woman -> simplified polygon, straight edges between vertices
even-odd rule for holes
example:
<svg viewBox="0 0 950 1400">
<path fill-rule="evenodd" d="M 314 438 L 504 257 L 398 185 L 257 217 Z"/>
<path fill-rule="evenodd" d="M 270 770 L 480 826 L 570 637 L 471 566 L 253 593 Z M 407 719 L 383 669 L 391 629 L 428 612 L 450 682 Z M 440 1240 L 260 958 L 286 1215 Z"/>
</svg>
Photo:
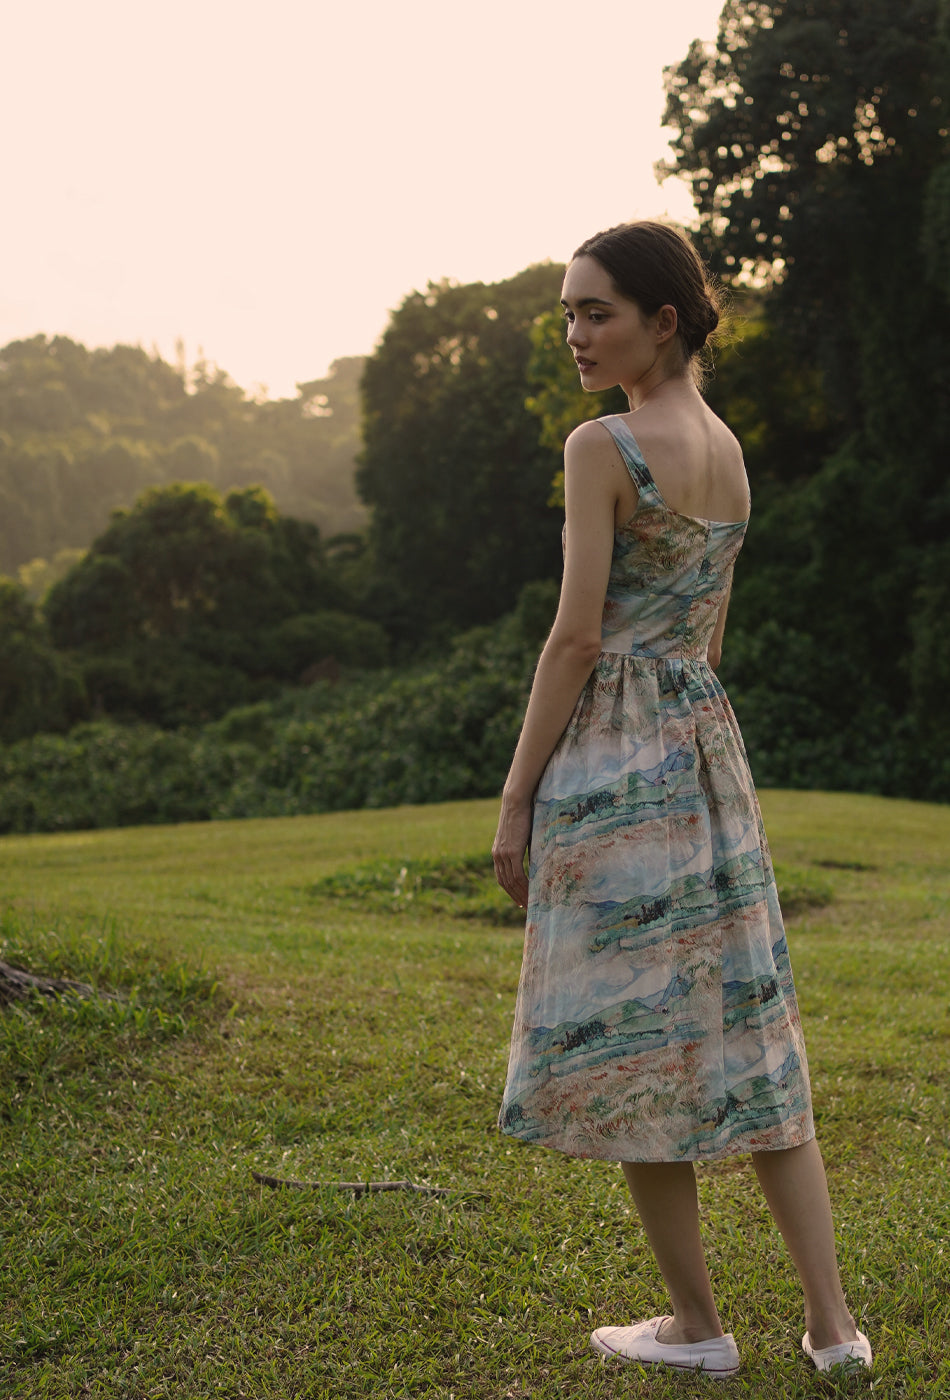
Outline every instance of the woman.
<svg viewBox="0 0 950 1400">
<path fill-rule="evenodd" d="M 672 1315 L 593 1332 L 592 1345 L 607 1355 L 729 1376 L 739 1368 L 737 1345 L 721 1328 L 700 1237 L 693 1162 L 751 1151 L 760 1183 L 800 1275 L 805 1302 L 804 1350 L 818 1368 L 871 1363 L 871 1348 L 849 1312 L 840 1287 L 826 1179 L 814 1135 L 805 1050 L 769 853 L 741 737 L 714 668 L 719 663 L 732 571 L 746 528 L 750 498 L 740 446 L 698 393 L 695 363 L 720 317 L 703 265 L 685 235 L 647 220 L 599 233 L 579 247 L 566 273 L 562 295 L 568 338 L 585 390 L 623 387 L 631 412 L 581 424 L 565 444 L 565 563 L 559 611 L 542 655 L 504 793 L 493 855 L 498 882 L 529 913 L 501 1126 L 506 1133 L 580 1156 L 619 1161 L 669 1291 Z"/>
</svg>

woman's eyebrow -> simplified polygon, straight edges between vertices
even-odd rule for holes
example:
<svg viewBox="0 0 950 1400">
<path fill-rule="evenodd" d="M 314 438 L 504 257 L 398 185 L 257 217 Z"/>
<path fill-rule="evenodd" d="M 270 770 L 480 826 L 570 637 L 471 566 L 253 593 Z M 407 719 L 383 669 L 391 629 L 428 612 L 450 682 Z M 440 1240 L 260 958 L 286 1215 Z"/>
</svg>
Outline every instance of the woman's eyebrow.
<svg viewBox="0 0 950 1400">
<path fill-rule="evenodd" d="M 607 299 L 592 296 L 588 297 L 580 298 L 575 304 L 579 309 L 590 305 L 599 305 L 612 306 L 615 304 Z M 568 306 L 569 302 L 562 297 L 559 303 L 563 306 Z"/>
</svg>

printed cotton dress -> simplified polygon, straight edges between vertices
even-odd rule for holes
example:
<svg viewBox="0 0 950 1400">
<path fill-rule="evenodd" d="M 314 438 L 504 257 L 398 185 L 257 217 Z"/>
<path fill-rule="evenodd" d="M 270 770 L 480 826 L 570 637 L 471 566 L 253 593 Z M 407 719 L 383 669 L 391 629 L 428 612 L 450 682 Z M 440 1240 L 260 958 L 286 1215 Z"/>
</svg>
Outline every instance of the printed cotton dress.
<svg viewBox="0 0 950 1400">
<path fill-rule="evenodd" d="M 577 1156 L 632 1161 L 694 1160 L 799 1145 L 814 1136 L 805 1049 L 770 856 L 741 735 L 724 691 L 705 657 L 747 523 L 719 523 L 681 515 L 666 506 L 623 417 L 600 419 L 615 440 L 639 492 L 634 517 L 616 531 L 602 626 L 602 651 L 537 789 L 530 849 L 526 940 L 500 1125 L 505 1133 Z"/>
</svg>

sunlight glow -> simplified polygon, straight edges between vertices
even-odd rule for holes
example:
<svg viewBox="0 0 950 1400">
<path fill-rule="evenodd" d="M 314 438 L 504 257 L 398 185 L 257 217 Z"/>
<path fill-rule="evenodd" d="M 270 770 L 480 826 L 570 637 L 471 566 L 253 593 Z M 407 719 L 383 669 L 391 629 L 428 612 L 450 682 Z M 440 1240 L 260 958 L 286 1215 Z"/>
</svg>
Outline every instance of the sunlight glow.
<svg viewBox="0 0 950 1400">
<path fill-rule="evenodd" d="M 427 0 L 342 6 L 317 0 L 165 0 L 161 7 L 129 5 L 128 0 L 50 1 L 12 8 L 3 23 L 5 71 L 0 110 L 10 140 L 5 157 L 5 267 L 17 269 L 0 296 L 0 343 L 41 332 L 66 334 L 91 345 L 130 341 L 174 358 L 178 338 L 190 363 L 202 352 L 244 385 L 292 395 L 295 382 L 319 377 L 335 357 L 369 351 L 403 296 L 433 279 L 499 281 L 542 259 L 565 259 L 578 242 L 598 228 L 635 216 L 692 217 L 688 193 L 674 181 L 657 186 L 652 164 L 664 154 L 662 68 L 684 58 L 692 39 L 715 37 L 720 0 L 690 0 L 660 8 L 609 0 L 585 13 L 563 0 L 482 0 L 478 6 Z"/>
</svg>

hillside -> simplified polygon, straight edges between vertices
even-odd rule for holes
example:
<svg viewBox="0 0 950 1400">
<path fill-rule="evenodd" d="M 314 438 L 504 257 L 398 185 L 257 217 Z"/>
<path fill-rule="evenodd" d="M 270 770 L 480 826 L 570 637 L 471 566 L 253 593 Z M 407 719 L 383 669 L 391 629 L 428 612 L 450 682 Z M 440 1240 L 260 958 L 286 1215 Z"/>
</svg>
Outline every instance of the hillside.
<svg viewBox="0 0 950 1400">
<path fill-rule="evenodd" d="M 0 574 L 19 575 L 37 595 L 107 526 L 111 510 L 130 507 L 146 488 L 176 481 L 206 481 L 222 491 L 262 484 L 283 513 L 316 523 L 325 537 L 360 529 L 367 518 L 354 486 L 355 458 L 360 446 L 358 387 L 364 361 L 360 356 L 335 361 L 325 379 L 299 384 L 296 398 L 273 401 L 251 399 L 224 371 L 205 363 L 174 366 L 138 347 L 120 345 L 92 351 L 64 336 L 38 336 L 0 349 Z"/>
</svg>

